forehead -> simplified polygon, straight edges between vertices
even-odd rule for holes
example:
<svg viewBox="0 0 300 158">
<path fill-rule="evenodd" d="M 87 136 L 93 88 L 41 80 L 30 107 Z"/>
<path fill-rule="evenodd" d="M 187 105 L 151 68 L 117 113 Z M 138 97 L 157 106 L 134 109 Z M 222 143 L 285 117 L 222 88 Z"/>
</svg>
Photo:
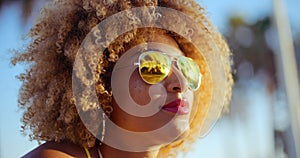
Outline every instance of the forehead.
<svg viewBox="0 0 300 158">
<path fill-rule="evenodd" d="M 147 43 L 147 49 L 149 50 L 153 50 L 160 51 L 166 54 L 173 56 L 180 56 L 185 54 L 178 48 L 168 44 L 163 43 L 149 42 L 151 43 Z"/>
<path fill-rule="evenodd" d="M 163 34 L 155 34 L 155 36 L 150 40 L 146 42 L 150 42 L 148 44 L 148 49 L 152 49 L 159 50 L 167 54 L 172 55 L 184 55 L 184 54 L 180 49 L 176 41 L 171 37 L 167 35 Z"/>
</svg>

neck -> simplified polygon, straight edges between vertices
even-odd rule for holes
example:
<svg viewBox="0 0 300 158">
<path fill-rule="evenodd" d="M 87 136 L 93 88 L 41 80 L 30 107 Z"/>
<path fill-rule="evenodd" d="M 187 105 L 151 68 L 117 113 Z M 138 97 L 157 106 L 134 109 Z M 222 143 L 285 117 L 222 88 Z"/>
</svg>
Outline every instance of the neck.
<svg viewBox="0 0 300 158">
<path fill-rule="evenodd" d="M 104 138 L 104 143 L 113 148 L 121 151 L 125 151 L 128 153 L 150 153 L 147 151 L 154 151 L 158 152 L 163 145 L 164 145 L 166 141 L 162 139 L 161 133 L 164 133 L 159 131 L 149 132 L 137 132 L 131 131 L 121 128 L 114 124 L 110 123 L 109 122 L 106 126 L 109 132 L 106 132 Z M 151 152 L 154 153 L 156 152 Z"/>
<path fill-rule="evenodd" d="M 102 153 L 103 158 L 118 158 L 122 157 L 139 158 L 153 158 L 157 157 L 159 150 L 152 150 L 141 152 L 133 152 L 125 151 L 117 149 L 116 149 L 105 144 L 102 144 L 100 147 L 101 155 Z"/>
</svg>

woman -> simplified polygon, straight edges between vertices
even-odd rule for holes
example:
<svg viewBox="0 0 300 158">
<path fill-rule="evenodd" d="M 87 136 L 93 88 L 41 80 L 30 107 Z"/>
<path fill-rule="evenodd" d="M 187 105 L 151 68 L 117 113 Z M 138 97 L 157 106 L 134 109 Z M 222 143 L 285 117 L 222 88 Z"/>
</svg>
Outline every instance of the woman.
<svg viewBox="0 0 300 158">
<path fill-rule="evenodd" d="M 30 31 L 29 36 L 32 40 L 30 44 L 26 50 L 15 55 L 12 63 L 25 62 L 29 64 L 26 73 L 19 75 L 23 83 L 20 91 L 19 106 L 24 110 L 22 130 L 31 129 L 30 139 L 46 142 L 28 153 L 24 157 L 144 157 L 176 157 L 180 151 L 187 151 L 196 138 L 204 135 L 211 127 L 219 116 L 223 106 L 227 104 L 230 97 L 232 82 L 229 57 L 230 53 L 226 44 L 220 35 L 206 18 L 204 9 L 193 1 L 121 1 L 75 0 L 63 1 L 55 0 L 47 5 L 42 11 L 41 17 Z"/>
</svg>

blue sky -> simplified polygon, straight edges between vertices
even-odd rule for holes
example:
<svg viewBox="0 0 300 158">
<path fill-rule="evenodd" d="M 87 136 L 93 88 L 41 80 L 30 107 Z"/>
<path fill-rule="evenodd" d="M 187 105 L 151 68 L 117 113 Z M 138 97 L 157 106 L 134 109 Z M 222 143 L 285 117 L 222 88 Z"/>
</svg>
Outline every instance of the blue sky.
<svg viewBox="0 0 300 158">
<path fill-rule="evenodd" d="M 211 18 L 214 24 L 218 27 L 221 32 L 224 32 L 226 29 L 226 23 L 227 25 L 226 17 L 234 15 L 239 15 L 245 18 L 249 23 L 253 22 L 258 19 L 262 18 L 273 13 L 273 1 L 271 0 L 256 0 L 248 1 L 224 0 L 220 1 L 212 0 L 198 0 L 199 2 L 205 4 L 203 5 L 207 10 L 208 14 Z M 288 14 L 292 29 L 293 32 L 300 32 L 300 17 L 298 13 L 300 2 L 299 0 L 285 0 L 285 2 L 287 9 Z"/>
<path fill-rule="evenodd" d="M 0 60 L 0 97 L 1 101 L 0 106 L 2 108 L 0 118 L 0 123 L 1 127 L 0 132 L 0 158 L 13 157 L 19 157 L 33 148 L 38 144 L 35 142 L 30 142 L 28 137 L 21 136 L 20 130 L 21 122 L 20 124 L 21 113 L 18 109 L 17 105 L 18 91 L 20 83 L 14 76 L 22 71 L 23 67 L 21 66 L 12 67 L 9 63 L 9 59 L 10 55 L 6 53 L 10 49 L 17 48 L 21 48 L 22 44 L 21 37 L 29 30 L 29 25 L 24 26 L 18 19 L 20 18 L 20 9 L 16 6 L 8 6 L 0 12 Z M 250 23 L 272 13 L 272 0 L 254 0 L 250 1 L 222 0 L 217 1 L 215 0 L 200 0 L 199 2 L 207 9 L 208 15 L 217 26 L 221 32 L 225 32 L 227 24 L 226 19 L 231 15 L 240 15 L 246 19 Z M 286 0 L 292 30 L 295 34 L 300 32 L 300 16 L 298 16 L 298 8 L 300 5 L 300 0 Z M 213 155 L 213 153 L 218 153 L 217 151 L 221 150 L 221 146 L 218 148 L 207 150 L 203 146 L 211 145 L 215 145 L 219 143 L 217 134 L 211 133 L 213 138 L 205 139 L 198 145 L 204 148 L 200 153 L 195 152 L 188 156 L 193 157 L 199 157 L 200 154 L 204 157 L 208 157 Z M 257 100 L 256 105 L 266 102 L 265 100 Z M 221 158 L 223 155 L 214 155 L 214 158 Z M 216 129 L 220 128 L 225 125 L 221 123 Z"/>
<path fill-rule="evenodd" d="M 21 112 L 19 112 L 17 106 L 18 90 L 21 84 L 14 76 L 22 71 L 22 66 L 12 67 L 9 63 L 9 59 L 10 55 L 7 53 L 9 49 L 18 48 L 22 47 L 22 41 L 20 40 L 22 36 L 21 30 L 22 31 L 26 30 L 19 21 L 13 19 L 19 19 L 19 8 L 16 6 L 9 6 L 2 11 L 0 15 L 0 30 L 1 34 L 0 41 L 2 43 L 0 49 L 0 68 L 1 66 L 0 75 L 0 85 L 1 93 L 0 91 L 1 105 L 1 114 L 0 118 L 1 124 L 0 136 L 1 144 L 0 157 L 19 157 L 24 151 L 28 150 L 28 145 L 33 146 L 33 143 L 29 143 L 28 138 L 21 136 L 20 131 L 20 121 Z"/>
</svg>

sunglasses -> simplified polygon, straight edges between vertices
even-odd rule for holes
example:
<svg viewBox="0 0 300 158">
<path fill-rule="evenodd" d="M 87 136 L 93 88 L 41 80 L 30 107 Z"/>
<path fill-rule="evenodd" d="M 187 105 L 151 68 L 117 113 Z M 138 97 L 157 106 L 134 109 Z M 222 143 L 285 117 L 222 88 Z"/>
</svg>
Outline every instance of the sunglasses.
<svg viewBox="0 0 300 158">
<path fill-rule="evenodd" d="M 176 56 L 176 57 L 168 55 L 165 53 L 158 51 L 151 51 L 153 50 L 144 52 L 139 56 L 138 61 L 138 62 L 134 64 L 139 66 L 139 73 L 141 77 L 146 83 L 151 84 L 157 84 L 165 79 L 169 74 L 171 70 L 172 62 L 176 60 L 176 65 L 177 67 L 185 78 L 187 80 L 189 88 L 193 91 L 195 91 L 200 87 L 201 79 L 201 75 L 198 64 L 195 62 L 190 58 L 183 56 Z"/>
</svg>

